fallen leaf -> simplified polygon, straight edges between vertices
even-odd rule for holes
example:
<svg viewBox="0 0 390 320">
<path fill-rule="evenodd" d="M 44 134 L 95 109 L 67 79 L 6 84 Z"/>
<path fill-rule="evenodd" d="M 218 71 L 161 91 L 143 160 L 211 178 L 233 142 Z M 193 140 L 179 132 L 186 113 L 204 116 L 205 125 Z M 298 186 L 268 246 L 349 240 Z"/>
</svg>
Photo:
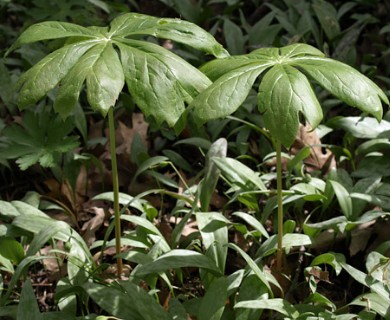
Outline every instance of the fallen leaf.
<svg viewBox="0 0 390 320">
<path fill-rule="evenodd" d="M 96 231 L 103 225 L 105 218 L 105 213 L 103 209 L 101 208 L 93 207 L 91 208 L 90 208 L 95 215 L 95 216 L 84 223 L 82 227 L 83 235 L 84 240 L 90 245 L 95 241 L 96 237 Z"/>
<path fill-rule="evenodd" d="M 301 149 L 307 146 L 310 146 L 310 156 L 305 159 L 304 163 L 308 172 L 311 172 L 320 170 L 324 174 L 328 173 L 331 169 L 336 167 L 336 163 L 333 155 L 331 151 L 321 146 L 321 141 L 318 136 L 315 130 L 308 124 L 304 125 L 300 124 L 299 131 L 296 137 L 296 139 L 291 148 L 290 153 L 293 155 L 297 154 Z"/>
</svg>

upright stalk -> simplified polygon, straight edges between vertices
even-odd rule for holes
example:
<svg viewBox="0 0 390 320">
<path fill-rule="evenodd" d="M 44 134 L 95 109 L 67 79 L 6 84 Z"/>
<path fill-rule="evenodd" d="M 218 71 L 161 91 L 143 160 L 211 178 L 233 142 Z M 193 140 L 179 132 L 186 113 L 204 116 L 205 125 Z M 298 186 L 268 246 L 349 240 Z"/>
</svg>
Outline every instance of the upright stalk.
<svg viewBox="0 0 390 320">
<path fill-rule="evenodd" d="M 282 191 L 282 166 L 281 145 L 280 141 L 276 140 L 274 142 L 275 147 L 277 163 L 276 162 L 277 176 L 277 195 L 278 217 L 278 236 L 277 259 L 277 270 L 281 272 L 283 261 L 283 220 L 284 216 L 283 214 Z"/>
<path fill-rule="evenodd" d="M 123 267 L 122 258 L 118 257 L 121 252 L 121 227 L 120 220 L 119 197 L 119 191 L 118 174 L 116 152 L 115 130 L 114 117 L 114 107 L 111 107 L 108 112 L 109 133 L 111 157 L 112 173 L 113 192 L 114 198 L 114 214 L 115 236 L 115 244 L 117 259 L 117 273 L 119 278 L 122 273 Z"/>
</svg>

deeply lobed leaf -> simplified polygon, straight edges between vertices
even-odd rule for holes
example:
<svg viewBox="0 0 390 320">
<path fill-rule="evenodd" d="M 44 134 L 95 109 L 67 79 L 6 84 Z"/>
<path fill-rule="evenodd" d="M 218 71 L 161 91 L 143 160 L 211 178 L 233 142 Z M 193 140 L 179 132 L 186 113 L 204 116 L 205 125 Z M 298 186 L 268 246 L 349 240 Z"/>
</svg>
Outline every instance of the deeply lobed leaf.
<svg viewBox="0 0 390 320">
<path fill-rule="evenodd" d="M 59 84 L 54 108 L 64 117 L 70 114 L 78 99 L 85 82 L 86 84 L 87 98 L 92 108 L 104 115 L 115 103 L 126 81 L 129 90 L 139 107 L 148 115 L 154 116 L 160 125 L 165 120 L 171 127 L 179 120 L 185 109 L 185 103 L 190 103 L 195 96 L 211 84 L 210 80 L 202 73 L 184 60 L 162 47 L 143 41 L 131 39 L 139 39 L 140 35 L 150 35 L 183 43 L 210 54 L 220 57 L 229 56 L 225 49 L 206 31 L 192 23 L 175 19 L 157 18 L 135 13 L 129 13 L 118 17 L 112 21 L 110 27 L 83 27 L 69 23 L 59 22 L 44 22 L 31 26 L 22 34 L 9 51 L 28 43 L 39 41 L 69 37 L 70 39 L 65 46 L 48 55 L 21 77 L 20 86 L 19 106 L 23 108 L 35 104 Z"/>
<path fill-rule="evenodd" d="M 18 104 L 21 109 L 37 103 L 41 99 L 52 89 L 56 86 L 59 82 L 71 69 L 88 49 L 90 49 L 94 44 L 93 42 L 87 41 L 80 43 L 72 44 L 59 49 L 50 54 L 43 59 L 21 76 L 20 81 L 19 79 L 20 93 L 18 99 Z"/>
<path fill-rule="evenodd" d="M 323 53 L 314 47 L 304 44 L 294 44 L 281 48 L 260 48 L 248 54 L 212 61 L 201 68 L 215 82 L 195 98 L 190 106 L 194 109 L 194 116 L 199 125 L 209 120 L 224 117 L 234 112 L 244 101 L 257 78 L 268 69 L 263 78 L 259 88 L 258 103 L 259 109 L 263 114 L 265 125 L 274 137 L 287 147 L 291 146 L 298 131 L 301 113 L 313 127 L 318 125 L 323 117 L 320 105 L 312 89 L 309 80 L 304 76 L 306 75 L 341 100 L 348 104 L 374 116 L 380 121 L 382 114 L 382 102 L 389 104 L 387 97 L 378 86 L 369 79 L 348 65 L 325 57 Z"/>
</svg>

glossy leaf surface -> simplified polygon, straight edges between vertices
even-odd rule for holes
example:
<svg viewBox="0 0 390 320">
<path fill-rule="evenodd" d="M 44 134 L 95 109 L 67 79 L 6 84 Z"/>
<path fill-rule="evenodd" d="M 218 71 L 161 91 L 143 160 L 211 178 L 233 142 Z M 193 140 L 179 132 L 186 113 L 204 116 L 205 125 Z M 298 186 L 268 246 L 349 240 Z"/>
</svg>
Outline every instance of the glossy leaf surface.
<svg viewBox="0 0 390 320">
<path fill-rule="evenodd" d="M 94 27 L 82 27 L 74 24 L 62 22 L 43 22 L 31 26 L 19 37 L 9 51 L 13 50 L 23 45 L 39 41 L 63 38 L 69 38 L 65 45 L 45 57 L 23 75 L 19 82 L 20 93 L 18 103 L 22 109 L 35 104 L 54 88 L 59 87 L 56 93 L 55 108 L 64 118 L 73 110 L 85 82 L 88 101 L 92 108 L 105 116 L 109 108 L 113 106 L 126 83 L 130 92 L 140 109 L 147 115 L 153 116 L 159 124 L 165 121 L 171 126 L 175 124 L 185 109 L 185 103 L 189 103 L 200 92 L 210 85 L 211 81 L 202 73 L 184 60 L 164 48 L 152 43 L 140 40 L 140 36 L 149 35 L 182 43 L 218 57 L 224 57 L 229 55 L 216 40 L 207 32 L 194 24 L 178 19 L 157 18 L 135 13 L 128 13 L 115 18 L 109 27 L 100 28 Z"/>
<path fill-rule="evenodd" d="M 300 114 L 314 127 L 318 125 L 322 119 L 322 110 L 309 81 L 313 80 L 319 85 L 347 104 L 372 115 L 379 121 L 382 116 L 382 102 L 389 103 L 387 98 L 380 88 L 369 79 L 348 65 L 326 57 L 322 52 L 306 44 L 294 44 L 280 48 L 263 48 L 255 50 L 248 54 L 229 57 L 212 61 L 203 66 L 201 70 L 215 82 L 195 98 L 191 104 L 197 124 L 201 124 L 211 119 L 221 118 L 227 116 L 237 110 L 247 97 L 251 88 L 259 76 L 264 75 L 259 87 L 258 105 L 266 127 L 274 137 L 287 147 L 291 146 L 298 131 Z"/>
</svg>

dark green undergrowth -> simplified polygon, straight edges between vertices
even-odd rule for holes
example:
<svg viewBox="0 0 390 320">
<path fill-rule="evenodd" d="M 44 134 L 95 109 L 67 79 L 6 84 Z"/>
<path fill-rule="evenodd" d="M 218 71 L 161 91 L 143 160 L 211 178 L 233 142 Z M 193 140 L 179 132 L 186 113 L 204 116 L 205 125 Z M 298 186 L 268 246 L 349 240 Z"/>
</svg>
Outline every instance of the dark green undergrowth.
<svg viewBox="0 0 390 320">
<path fill-rule="evenodd" d="M 0 319 L 390 319 L 390 222 L 390 115 L 387 110 L 389 89 L 390 7 L 386 1 L 258 1 L 220 0 L 102 1 L 0 0 L 0 49 L 4 58 L 0 63 Z"/>
</svg>

